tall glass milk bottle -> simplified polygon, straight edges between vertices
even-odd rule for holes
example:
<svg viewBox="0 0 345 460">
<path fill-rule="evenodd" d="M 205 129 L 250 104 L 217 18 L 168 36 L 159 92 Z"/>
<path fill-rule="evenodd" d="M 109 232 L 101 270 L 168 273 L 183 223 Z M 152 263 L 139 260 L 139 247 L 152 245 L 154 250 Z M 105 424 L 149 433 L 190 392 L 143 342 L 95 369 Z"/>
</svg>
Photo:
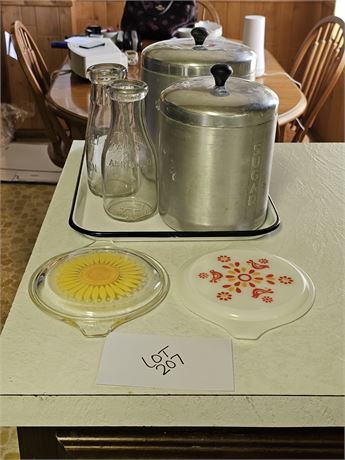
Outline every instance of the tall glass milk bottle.
<svg viewBox="0 0 345 460">
<path fill-rule="evenodd" d="M 88 68 L 87 75 L 91 82 L 91 87 L 90 104 L 86 131 L 84 152 L 86 157 L 88 184 L 91 191 L 94 195 L 102 196 L 103 190 L 101 171 L 101 157 L 105 140 L 110 127 L 111 113 L 111 101 L 106 90 L 107 86 L 113 82 L 120 79 L 126 78 L 127 74 L 126 68 L 120 64 L 105 63 L 94 65 Z"/>
<path fill-rule="evenodd" d="M 144 110 L 144 100 L 148 91 L 148 86 L 145 82 L 137 80 L 118 80 L 108 87 L 109 94 L 112 101 L 112 116 L 111 127 L 105 143 L 102 158 L 103 198 L 104 208 L 108 215 L 117 220 L 129 222 L 141 221 L 151 216 L 155 213 L 157 205 L 157 173 L 155 151 L 147 132 Z"/>
</svg>

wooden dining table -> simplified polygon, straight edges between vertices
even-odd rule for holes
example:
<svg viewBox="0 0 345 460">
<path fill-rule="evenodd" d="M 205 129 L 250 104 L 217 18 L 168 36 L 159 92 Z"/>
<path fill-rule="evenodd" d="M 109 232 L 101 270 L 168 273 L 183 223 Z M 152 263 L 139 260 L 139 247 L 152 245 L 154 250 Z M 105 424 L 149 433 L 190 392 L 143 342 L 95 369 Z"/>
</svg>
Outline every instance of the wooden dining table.
<svg viewBox="0 0 345 460">
<path fill-rule="evenodd" d="M 87 121 L 90 99 L 90 90 L 91 86 L 89 80 L 82 78 L 74 73 L 71 69 L 69 59 L 66 59 L 61 69 L 55 73 L 55 77 L 47 97 L 49 101 L 64 117 L 69 119 L 71 125 L 76 124 L 76 131 Z M 258 82 L 264 84 L 275 92 L 279 96 L 278 119 L 278 125 L 282 127 L 302 114 L 306 107 L 307 102 L 303 93 L 270 52 L 265 50 L 265 58 L 266 70 L 265 74 L 257 79 Z M 139 64 L 128 67 L 128 72 L 129 78 L 137 79 L 140 78 L 140 62 Z M 77 133 L 76 138 L 83 138 Z"/>
</svg>

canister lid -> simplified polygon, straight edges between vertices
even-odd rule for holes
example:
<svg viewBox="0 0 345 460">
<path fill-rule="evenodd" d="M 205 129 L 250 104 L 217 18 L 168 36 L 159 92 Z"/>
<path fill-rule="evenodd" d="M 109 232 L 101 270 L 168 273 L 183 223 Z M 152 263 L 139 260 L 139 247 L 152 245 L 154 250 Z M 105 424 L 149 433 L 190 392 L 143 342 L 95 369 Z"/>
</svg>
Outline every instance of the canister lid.
<svg viewBox="0 0 345 460">
<path fill-rule="evenodd" d="M 207 38 L 207 31 L 205 36 L 199 27 L 192 30 L 193 38 L 185 38 L 181 39 L 175 38 L 155 43 L 145 48 L 142 53 L 142 65 L 144 69 L 158 73 L 184 77 L 194 77 L 207 75 L 210 67 L 216 63 L 225 63 L 231 66 L 234 72 L 234 76 L 243 77 L 249 77 L 255 75 L 256 61 L 256 55 L 254 51 L 241 43 L 229 40 L 222 37 L 215 39 Z"/>
<path fill-rule="evenodd" d="M 210 70 L 214 77 L 197 77 L 181 81 L 166 88 L 160 95 L 159 107 L 161 112 L 170 118 L 185 124 L 210 127 L 237 127 L 258 125 L 272 120 L 276 117 L 279 100 L 277 95 L 273 91 L 262 84 L 234 77 L 228 78 L 232 73 L 232 68 L 224 64 L 215 64 Z"/>
</svg>

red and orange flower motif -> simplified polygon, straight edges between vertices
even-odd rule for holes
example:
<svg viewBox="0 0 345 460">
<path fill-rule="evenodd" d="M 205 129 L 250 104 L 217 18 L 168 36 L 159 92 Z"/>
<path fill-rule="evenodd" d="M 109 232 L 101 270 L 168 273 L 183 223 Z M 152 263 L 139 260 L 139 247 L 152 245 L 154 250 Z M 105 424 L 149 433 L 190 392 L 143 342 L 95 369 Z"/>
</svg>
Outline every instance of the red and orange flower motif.
<svg viewBox="0 0 345 460">
<path fill-rule="evenodd" d="M 231 299 L 233 295 L 228 292 L 222 291 L 223 292 L 218 292 L 217 294 L 217 298 L 222 301 L 227 301 Z"/>
<path fill-rule="evenodd" d="M 222 267 L 227 269 L 227 275 L 224 276 L 230 281 L 230 285 L 229 283 L 222 286 L 230 291 L 235 291 L 240 294 L 244 288 L 254 288 L 264 280 L 264 278 L 259 271 L 249 267 L 243 266 L 237 261 L 228 265 L 225 265 Z"/>
<path fill-rule="evenodd" d="M 271 303 L 273 300 L 273 298 L 269 296 L 263 296 L 261 300 L 266 303 Z"/>
<path fill-rule="evenodd" d="M 228 284 L 222 284 L 222 288 L 226 289 L 226 291 L 219 291 L 216 295 L 219 300 L 224 301 L 232 300 L 232 293 L 241 294 L 245 289 L 250 289 L 252 298 L 261 300 L 266 303 L 270 303 L 274 301 L 273 297 L 266 294 L 275 294 L 271 287 L 278 282 L 287 285 L 291 284 L 295 281 L 290 277 L 286 275 L 279 276 L 278 278 L 272 273 L 263 273 L 264 270 L 270 269 L 269 260 L 266 258 L 261 258 L 256 260 L 250 259 L 241 264 L 239 261 L 232 261 L 231 257 L 226 255 L 219 255 L 216 260 L 222 264 L 222 270 L 211 269 L 207 272 L 200 272 L 197 276 L 202 279 L 208 279 L 208 283 L 224 283 L 224 277 L 228 280 Z"/>
<path fill-rule="evenodd" d="M 220 262 L 228 262 L 232 259 L 228 256 L 226 256 L 220 255 L 222 256 L 218 256 L 217 260 Z"/>
<path fill-rule="evenodd" d="M 278 281 L 283 284 L 291 284 L 293 283 L 293 279 L 291 277 L 287 276 L 282 276 L 278 278 Z"/>
</svg>

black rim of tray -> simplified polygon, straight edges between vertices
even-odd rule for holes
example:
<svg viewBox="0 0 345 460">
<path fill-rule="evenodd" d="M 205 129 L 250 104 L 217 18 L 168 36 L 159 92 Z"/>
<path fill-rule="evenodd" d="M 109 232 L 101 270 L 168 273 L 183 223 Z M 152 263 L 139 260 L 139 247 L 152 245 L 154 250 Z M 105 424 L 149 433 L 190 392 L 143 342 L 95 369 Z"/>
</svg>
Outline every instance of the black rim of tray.
<svg viewBox="0 0 345 460">
<path fill-rule="evenodd" d="M 73 216 L 78 194 L 78 192 L 85 154 L 83 153 L 76 183 L 69 220 L 70 227 L 80 233 L 91 237 L 100 238 L 105 238 L 116 237 L 116 238 L 127 237 L 153 238 L 154 237 L 163 238 L 196 237 L 200 238 L 205 237 L 250 237 L 264 235 L 273 231 L 280 225 L 280 219 L 275 206 L 270 196 L 269 197 L 269 201 L 276 218 L 275 219 L 274 223 L 267 227 L 254 230 L 240 230 L 218 231 L 177 231 L 173 230 L 155 231 L 101 231 L 85 229 L 74 222 Z"/>
</svg>

